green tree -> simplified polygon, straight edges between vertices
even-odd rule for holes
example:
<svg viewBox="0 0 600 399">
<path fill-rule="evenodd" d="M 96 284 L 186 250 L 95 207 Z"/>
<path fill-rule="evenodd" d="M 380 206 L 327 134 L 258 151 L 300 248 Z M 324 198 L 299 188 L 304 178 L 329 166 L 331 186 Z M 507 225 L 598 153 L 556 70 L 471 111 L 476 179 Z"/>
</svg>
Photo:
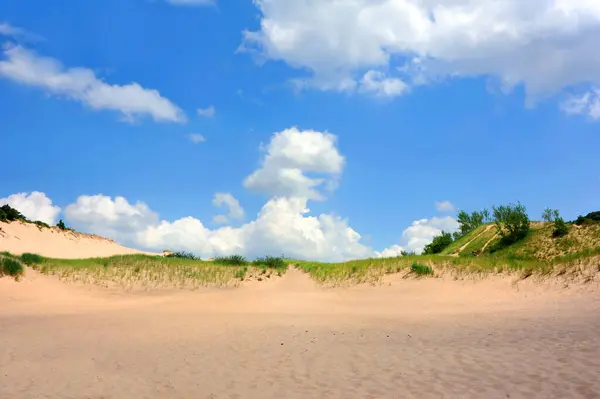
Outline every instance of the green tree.
<svg viewBox="0 0 600 399">
<path fill-rule="evenodd" d="M 530 228 L 530 221 L 525 208 L 519 201 L 516 205 L 512 204 L 493 207 L 493 214 L 498 233 L 499 234 L 504 245 L 509 245 L 526 237 Z"/>
<path fill-rule="evenodd" d="M 554 229 L 552 235 L 556 238 L 562 237 L 568 234 L 569 230 L 569 228 L 562 217 L 558 216 L 554 219 Z"/>
<path fill-rule="evenodd" d="M 452 234 L 442 231 L 439 236 L 434 237 L 433 241 L 424 248 L 423 254 L 426 255 L 432 254 L 436 254 L 441 252 L 453 242 Z"/>
<path fill-rule="evenodd" d="M 542 216 L 542 220 L 547 223 L 549 223 L 553 221 L 554 217 L 554 213 L 552 209 L 548 208 L 547 208 L 543 211 Z"/>
<path fill-rule="evenodd" d="M 9 222 L 20 220 L 22 221 L 26 221 L 26 218 L 17 210 L 13 208 L 7 204 L 6 204 L 0 207 L 0 221 Z"/>
<path fill-rule="evenodd" d="M 483 222 L 486 217 L 486 211 L 489 218 L 489 212 L 486 210 L 479 212 L 475 211 L 470 214 L 462 210 L 457 214 L 457 220 L 459 224 L 459 234 L 455 235 L 455 239 L 466 234 L 480 226 Z"/>
</svg>

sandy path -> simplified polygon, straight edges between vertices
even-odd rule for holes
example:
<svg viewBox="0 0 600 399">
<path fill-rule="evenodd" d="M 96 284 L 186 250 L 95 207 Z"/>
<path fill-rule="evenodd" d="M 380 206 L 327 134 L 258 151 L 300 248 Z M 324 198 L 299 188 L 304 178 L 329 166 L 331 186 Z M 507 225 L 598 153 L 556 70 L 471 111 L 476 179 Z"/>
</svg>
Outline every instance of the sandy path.
<svg viewBox="0 0 600 399">
<path fill-rule="evenodd" d="M 600 301 L 597 287 L 562 289 L 542 287 L 527 283 L 514 290 L 507 279 L 492 279 L 481 282 L 457 282 L 438 279 L 422 281 L 390 280 L 391 286 L 328 290 L 317 288 L 301 273 L 293 270 L 283 278 L 263 284 L 257 283 L 235 290 L 170 293 L 162 295 L 122 294 L 65 285 L 43 276 L 30 277 L 20 285 L 5 279 L 0 282 L 0 398 L 425 398 L 600 398 Z"/>
</svg>

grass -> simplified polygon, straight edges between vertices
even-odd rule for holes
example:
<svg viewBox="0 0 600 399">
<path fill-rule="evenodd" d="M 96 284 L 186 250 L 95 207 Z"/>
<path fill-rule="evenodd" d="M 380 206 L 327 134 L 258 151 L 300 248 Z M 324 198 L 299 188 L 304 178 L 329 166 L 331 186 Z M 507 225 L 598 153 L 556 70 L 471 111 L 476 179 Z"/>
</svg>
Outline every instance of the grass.
<svg viewBox="0 0 600 399">
<path fill-rule="evenodd" d="M 197 260 L 201 260 L 201 258 L 191 253 L 183 251 L 179 251 L 181 252 L 176 252 L 170 253 L 165 257 L 170 258 L 177 258 L 184 259 Z"/>
<path fill-rule="evenodd" d="M 425 265 L 415 262 L 413 262 L 411 266 L 411 272 L 417 275 L 418 276 L 426 276 L 433 275 L 434 273 L 433 268 L 429 266 Z"/>
<path fill-rule="evenodd" d="M 6 256 L 0 257 L 0 277 L 5 276 L 10 276 L 18 280 L 22 276 L 24 272 L 24 268 L 21 262 L 16 259 L 12 257 Z"/>
<path fill-rule="evenodd" d="M 20 256 L 20 260 L 25 264 L 29 266 L 42 263 L 44 262 L 44 258 L 41 256 L 37 254 L 27 253 L 25 253 Z"/>
</svg>

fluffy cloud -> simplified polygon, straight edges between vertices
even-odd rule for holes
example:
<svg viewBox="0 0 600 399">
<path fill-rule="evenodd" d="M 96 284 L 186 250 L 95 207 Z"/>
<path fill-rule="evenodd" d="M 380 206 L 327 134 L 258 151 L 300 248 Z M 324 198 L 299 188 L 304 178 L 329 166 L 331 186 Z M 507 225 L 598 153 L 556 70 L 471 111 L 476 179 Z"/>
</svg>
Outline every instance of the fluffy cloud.
<svg viewBox="0 0 600 399">
<path fill-rule="evenodd" d="M 77 198 L 76 202 L 67 206 L 64 212 L 67 220 L 75 228 L 89 233 L 96 234 L 130 244 L 136 244 L 136 234 L 141 231 L 158 222 L 158 215 L 149 209 L 146 204 L 139 202 L 131 205 L 125 197 L 117 196 L 114 200 L 110 197 L 101 195 L 88 196 L 84 195 Z"/>
<path fill-rule="evenodd" d="M 344 158 L 336 148 L 336 135 L 309 130 L 301 131 L 296 128 L 291 128 L 275 134 L 265 149 L 265 154 L 261 168 L 254 172 L 244 180 L 244 185 L 247 189 L 266 193 L 273 196 L 291 196 L 319 200 L 324 199 L 323 194 L 318 190 L 323 186 L 333 188 L 344 167 Z"/>
<path fill-rule="evenodd" d="M 259 31 L 244 31 L 243 50 L 256 51 L 264 58 L 284 61 L 293 67 L 309 70 L 319 87 L 327 89 L 359 88 L 360 77 L 372 70 L 371 78 L 381 76 L 372 74 L 391 71 L 407 78 L 409 83 L 415 84 L 424 80 L 450 76 L 492 76 L 507 89 L 522 83 L 531 99 L 553 93 L 577 83 L 600 84 L 600 6 L 600 2 L 592 0 L 385 0 L 374 1 L 370 0 L 339 1 L 333 0 L 254 0 L 262 15 Z M 399 81 L 391 81 L 387 90 L 398 94 L 406 90 Z M 386 79 L 400 79 L 392 76 Z"/>
<path fill-rule="evenodd" d="M 82 230 L 106 236 L 137 247 L 159 251 L 165 248 L 190 251 L 206 257 L 218 255 L 241 254 L 252 257 L 268 254 L 276 255 L 283 254 L 290 257 L 329 260 L 341 260 L 371 256 L 372 250 L 360 243 L 360 235 L 350 227 L 345 220 L 331 214 L 323 214 L 316 216 L 308 216 L 307 200 L 300 198 L 274 198 L 267 202 L 254 220 L 237 228 L 226 227 L 210 230 L 197 218 L 187 217 L 170 222 L 164 220 L 159 222 L 157 215 L 143 203 L 131 204 L 124 198 L 118 197 L 114 199 L 100 195 L 79 197 L 76 203 L 68 206 L 65 212 L 70 223 Z"/>
<path fill-rule="evenodd" d="M 29 194 L 23 193 L 13 194 L 6 198 L 0 198 L 0 205 L 4 205 L 7 204 L 20 212 L 28 219 L 34 221 L 41 221 L 52 225 L 56 224 L 58 216 L 60 212 L 60 207 L 53 205 L 51 200 L 44 193 L 35 191 Z"/>
<path fill-rule="evenodd" d="M 395 245 L 376 254 L 381 257 L 385 257 L 396 256 L 402 250 L 413 251 L 417 253 L 421 253 L 426 245 L 432 242 L 433 238 L 438 235 L 443 231 L 450 232 L 455 232 L 458 228 L 458 223 L 453 217 L 447 217 L 439 218 L 435 217 L 430 219 L 423 219 L 413 222 L 412 225 L 403 231 L 400 242 L 401 246 Z"/>
<path fill-rule="evenodd" d="M 227 210 L 227 215 L 218 215 L 213 218 L 213 221 L 218 224 L 222 224 L 226 223 L 231 219 L 244 219 L 244 210 L 240 205 L 238 200 L 229 193 L 216 193 L 213 199 L 213 205 L 220 207 L 225 207 Z"/>
<path fill-rule="evenodd" d="M 204 136 L 200 134 L 192 133 L 187 136 L 189 140 L 195 144 L 198 144 L 206 141 L 205 137 Z"/>
<path fill-rule="evenodd" d="M 584 115 L 589 117 L 593 120 L 600 120 L 600 89 L 594 89 L 579 96 L 573 96 L 563 103 L 562 107 L 565 112 L 569 114 Z"/>
<path fill-rule="evenodd" d="M 0 61 L 0 75 L 16 82 L 41 88 L 55 95 L 64 96 L 83 103 L 96 110 L 110 110 L 117 111 L 123 114 L 127 120 L 132 120 L 136 117 L 144 115 L 151 116 L 155 121 L 178 122 L 185 122 L 186 118 L 182 110 L 166 98 L 162 97 L 158 91 L 144 88 L 137 83 L 132 83 L 125 85 L 109 84 L 99 79 L 91 69 L 83 68 L 65 68 L 55 59 L 40 56 L 20 46 L 16 46 L 3 49 L 4 60 Z"/>
<path fill-rule="evenodd" d="M 438 212 L 443 213 L 452 213 L 456 212 L 457 208 L 451 202 L 446 200 L 447 201 L 443 201 L 435 202 L 435 207 Z"/>
<path fill-rule="evenodd" d="M 373 94 L 378 97 L 395 97 L 405 93 L 405 92 L 409 90 L 409 86 L 399 78 L 387 78 L 384 73 L 372 70 L 365 73 L 361 81 L 360 91 Z"/>
<path fill-rule="evenodd" d="M 198 108 L 197 111 L 198 115 L 199 115 L 206 118 L 213 118 L 216 113 L 214 106 L 213 107 L 212 105 L 207 108 L 201 109 L 203 108 Z"/>
</svg>

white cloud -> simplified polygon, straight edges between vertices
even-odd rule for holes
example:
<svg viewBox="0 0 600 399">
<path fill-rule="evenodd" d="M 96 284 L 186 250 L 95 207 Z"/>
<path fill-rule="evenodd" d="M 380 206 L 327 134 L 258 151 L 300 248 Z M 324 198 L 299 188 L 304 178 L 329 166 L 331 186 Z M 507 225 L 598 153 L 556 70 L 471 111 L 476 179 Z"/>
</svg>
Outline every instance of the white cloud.
<svg viewBox="0 0 600 399">
<path fill-rule="evenodd" d="M 0 35 L 11 36 L 16 36 L 20 35 L 24 33 L 24 30 L 19 28 L 14 27 L 7 23 L 0 23 Z"/>
<path fill-rule="evenodd" d="M 207 108 L 201 109 L 203 108 L 198 108 L 197 111 L 198 115 L 203 116 L 201 117 L 212 118 L 216 114 L 216 110 L 215 109 L 212 105 Z"/>
<path fill-rule="evenodd" d="M 388 248 L 387 248 L 380 252 L 375 252 L 375 256 L 381 258 L 391 258 L 395 257 L 402 256 L 402 253 L 405 249 L 401 246 L 398 245 L 394 245 Z"/>
<path fill-rule="evenodd" d="M 125 85 L 109 84 L 99 79 L 91 69 L 83 68 L 65 68 L 55 59 L 40 56 L 20 46 L 16 46 L 3 49 L 5 59 L 0 62 L 0 75 L 16 82 L 41 88 L 52 94 L 63 96 L 79 101 L 96 110 L 111 110 L 121 112 L 129 121 L 139 116 L 146 115 L 150 116 L 156 121 L 179 122 L 185 122 L 186 118 L 182 110 L 166 98 L 162 97 L 158 91 L 144 88 L 137 83 L 132 83 Z"/>
<path fill-rule="evenodd" d="M 266 193 L 273 196 L 294 196 L 320 200 L 324 198 L 319 189 L 325 182 L 329 188 L 336 187 L 334 183 L 340 176 L 344 166 L 344 159 L 336 147 L 336 135 L 309 130 L 301 131 L 294 127 L 275 134 L 266 148 L 262 166 L 244 180 L 244 186 L 249 189 Z M 316 176 L 310 177 L 308 173 Z"/>
<path fill-rule="evenodd" d="M 359 90 L 367 93 L 371 93 L 378 97 L 395 97 L 403 94 L 409 90 L 409 86 L 400 79 L 396 78 L 387 78 L 384 73 L 372 70 L 369 70 L 363 77 L 361 81 Z"/>
<path fill-rule="evenodd" d="M 442 230 L 446 232 L 455 232 L 458 228 L 458 222 L 453 218 L 449 216 L 441 218 L 435 217 L 428 219 L 423 219 L 412 222 L 412 225 L 403 231 L 400 242 L 401 246 L 395 245 L 382 251 L 378 255 L 383 257 L 394 256 L 393 254 L 400 250 L 404 249 L 410 251 L 414 251 L 417 253 L 421 253 L 426 245 L 432 242 L 434 237 L 441 234 Z"/>
<path fill-rule="evenodd" d="M 531 99 L 551 94 L 578 83 L 600 84 L 600 3 L 595 0 L 377 0 L 340 1 L 336 0 L 254 0 L 262 15 L 259 31 L 245 31 L 241 50 L 255 51 L 263 58 L 284 61 L 295 68 L 309 71 L 311 77 L 324 89 L 337 90 L 341 87 L 359 87 L 360 78 L 368 71 L 394 70 L 408 77 L 404 80 L 408 85 L 439 78 L 457 76 L 491 76 L 508 89 L 522 83 Z M 418 60 L 418 73 L 411 68 L 398 70 L 408 60 Z M 392 91 L 401 92 L 400 83 L 396 82 Z"/>
<path fill-rule="evenodd" d="M 20 212 L 28 219 L 34 221 L 41 221 L 52 225 L 56 224 L 58 216 L 60 212 L 60 207 L 53 205 L 51 200 L 44 193 L 35 191 L 29 194 L 23 193 L 13 194 L 6 198 L 0 198 L 0 205 L 4 205 L 7 204 Z"/>
<path fill-rule="evenodd" d="M 600 89 L 593 89 L 579 96 L 572 96 L 562 104 L 562 108 L 566 113 L 571 114 L 584 115 L 589 117 L 593 120 L 600 120 Z"/>
<path fill-rule="evenodd" d="M 171 222 L 163 220 L 159 222 L 157 215 L 143 203 L 131 204 L 124 198 L 118 197 L 114 199 L 100 195 L 79 197 L 76 203 L 68 206 L 65 212 L 70 223 L 81 230 L 109 237 L 134 246 L 158 251 L 166 249 L 191 251 L 205 257 L 218 255 L 237 254 L 253 257 L 267 254 L 288 256 L 303 259 L 340 260 L 372 256 L 372 250 L 360 243 L 360 235 L 348 226 L 347 221 L 336 216 L 328 214 L 308 217 L 307 200 L 302 198 L 273 198 L 265 204 L 255 220 L 236 228 L 224 227 L 212 230 L 208 228 L 198 219 L 191 217 L 182 218 Z"/>
<path fill-rule="evenodd" d="M 451 202 L 446 200 L 447 201 L 443 201 L 435 202 L 435 207 L 438 212 L 443 213 L 453 213 L 457 211 L 457 208 Z"/>
<path fill-rule="evenodd" d="M 244 219 L 244 210 L 240 205 L 238 200 L 229 193 L 216 193 L 212 201 L 214 206 L 221 207 L 225 207 L 227 210 L 227 215 L 218 215 L 213 218 L 214 223 L 222 224 L 226 223 L 231 219 Z"/>
<path fill-rule="evenodd" d="M 102 195 L 83 195 L 77 198 L 76 202 L 67 206 L 64 212 L 67 220 L 76 229 L 117 240 L 129 244 L 135 243 L 137 233 L 158 222 L 158 215 L 152 211 L 146 204 L 139 202 L 131 205 L 125 197 L 118 196 L 114 198 Z"/>
<path fill-rule="evenodd" d="M 215 0 L 166 0 L 168 3 L 177 6 L 204 6 L 211 5 L 215 4 Z"/>
<path fill-rule="evenodd" d="M 204 136 L 200 134 L 192 133 L 187 136 L 189 140 L 193 142 L 194 144 L 198 144 L 206 141 L 205 137 Z"/>
</svg>

